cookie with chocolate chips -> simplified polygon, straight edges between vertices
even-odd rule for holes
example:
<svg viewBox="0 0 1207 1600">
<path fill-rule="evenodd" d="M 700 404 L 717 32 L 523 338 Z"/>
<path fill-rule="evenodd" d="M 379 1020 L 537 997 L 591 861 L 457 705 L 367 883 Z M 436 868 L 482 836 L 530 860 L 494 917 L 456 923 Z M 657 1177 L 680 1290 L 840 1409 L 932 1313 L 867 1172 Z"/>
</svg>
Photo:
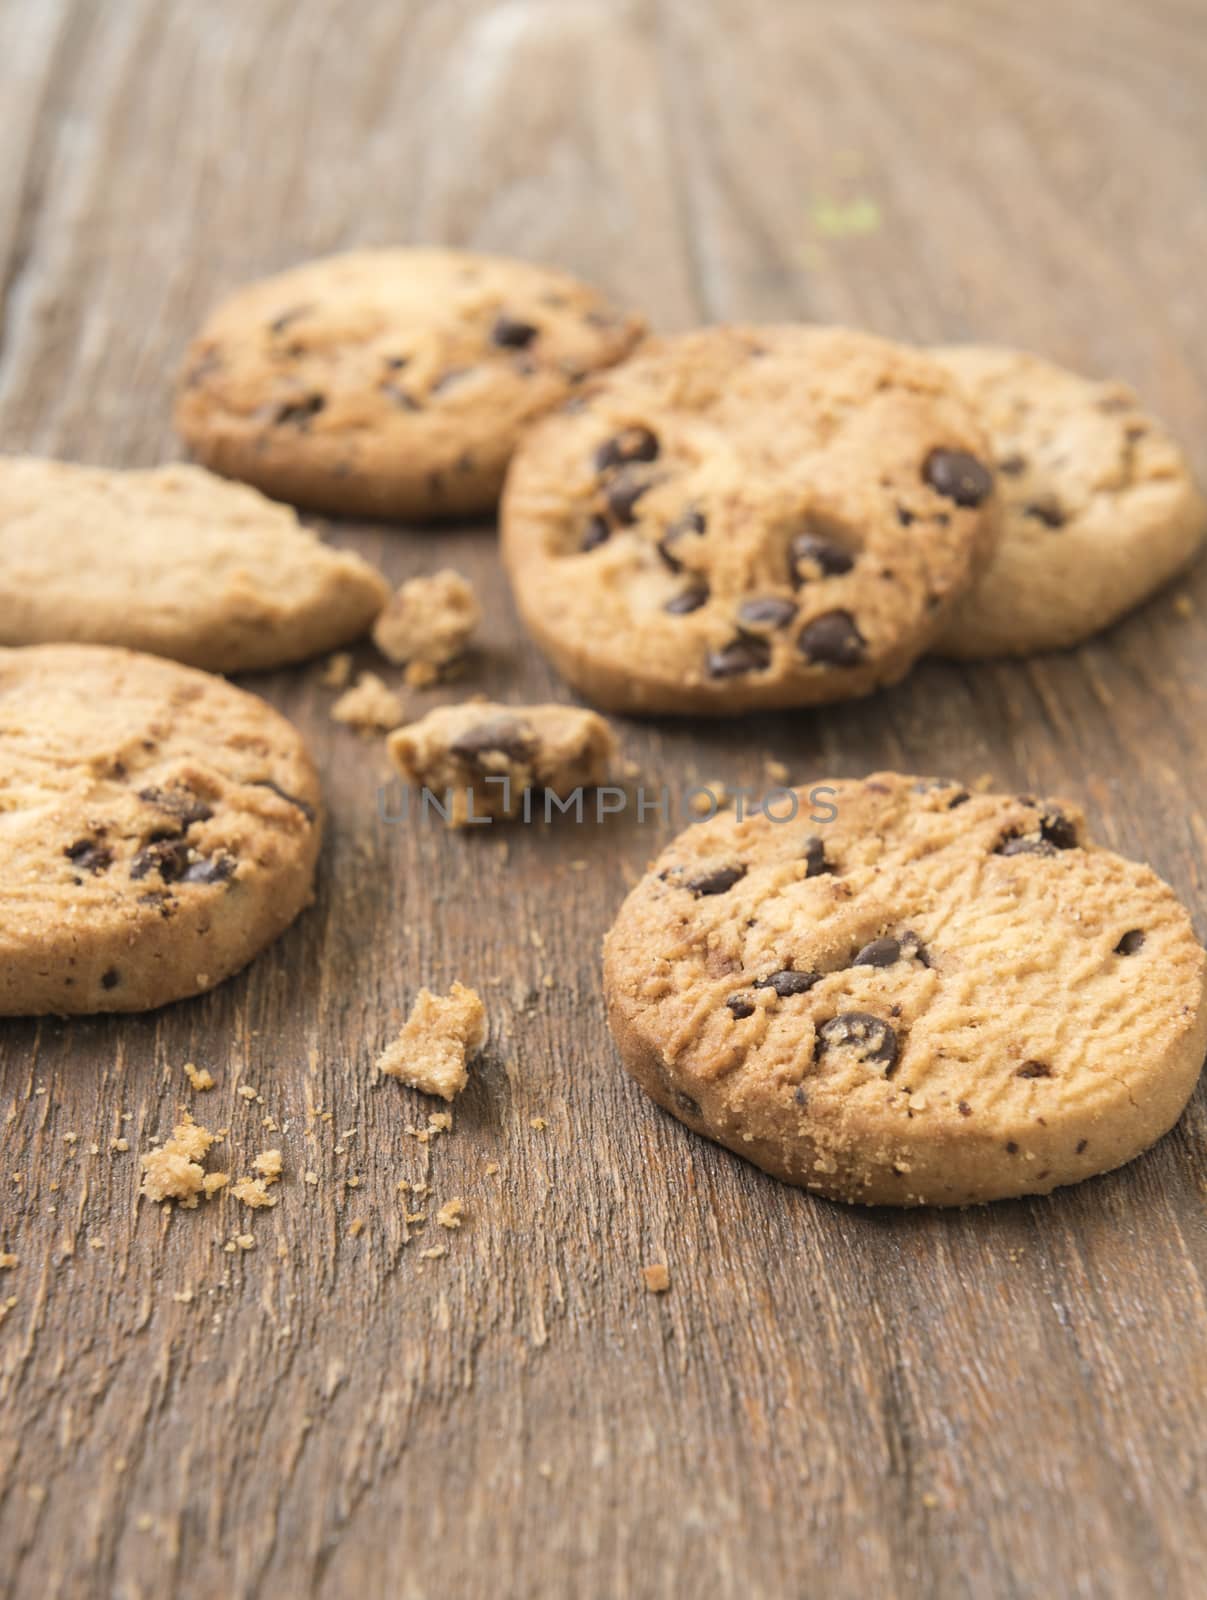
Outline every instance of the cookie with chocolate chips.
<svg viewBox="0 0 1207 1600">
<path fill-rule="evenodd" d="M 1207 507 L 1185 455 L 1161 423 L 1144 410 L 1126 385 L 1089 379 L 1030 355 L 992 347 L 962 346 L 931 352 L 964 388 L 991 440 L 1002 505 L 1002 537 L 989 567 L 971 592 L 958 602 L 936 645 L 940 653 L 967 659 L 1068 647 L 1108 626 L 1149 597 L 1195 557 L 1207 529 Z"/>
<path fill-rule="evenodd" d="M 315 261 L 237 290 L 212 313 L 187 351 L 176 404 L 176 427 L 201 461 L 222 473 L 248 481 L 276 497 L 336 514 L 411 519 L 478 513 L 492 509 L 520 431 L 536 416 L 567 398 L 589 375 L 625 356 L 644 331 L 640 318 L 614 310 L 598 292 L 562 273 L 515 260 L 453 251 L 396 249 L 357 252 Z"/>
<path fill-rule="evenodd" d="M 605 707 L 624 711 L 728 714 L 841 700 L 897 681 L 936 637 L 954 603 L 987 562 L 996 534 L 996 502 L 987 441 L 951 378 L 928 357 L 868 335 L 835 328 L 716 327 L 651 344 L 589 385 L 575 407 L 541 421 L 525 438 L 509 471 L 502 512 L 503 549 L 521 614 L 532 635 L 574 686 Z"/>
<path fill-rule="evenodd" d="M 1207 961 L 1182 904 L 1151 870 L 1095 845 L 1077 808 L 1031 796 L 973 794 L 956 783 L 884 774 L 829 786 L 837 818 L 822 825 L 808 819 L 808 795 L 798 791 L 798 815 L 722 816 L 689 829 L 671 845 L 627 898 L 604 944 L 604 972 L 610 1027 L 627 1069 L 658 1103 L 686 1123 L 786 1181 L 833 1199 L 871 1204 L 959 1205 L 1051 1190 L 1118 1166 L 1146 1149 L 1176 1122 L 1196 1082 L 1207 1045 Z"/>
<path fill-rule="evenodd" d="M 321 829 L 319 786 L 312 764 L 298 732 L 264 702 L 212 676 L 150 656 L 99 646 L 56 645 L 0 650 L 0 1015 L 73 1014 L 144 1010 L 202 992 L 233 974 L 286 928 L 310 898 Z"/>
</svg>

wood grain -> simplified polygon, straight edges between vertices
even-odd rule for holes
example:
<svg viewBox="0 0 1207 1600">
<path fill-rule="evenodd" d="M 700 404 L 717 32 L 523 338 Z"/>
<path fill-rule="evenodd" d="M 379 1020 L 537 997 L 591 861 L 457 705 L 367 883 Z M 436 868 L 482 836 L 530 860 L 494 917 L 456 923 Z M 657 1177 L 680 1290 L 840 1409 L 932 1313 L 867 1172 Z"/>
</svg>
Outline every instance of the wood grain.
<svg viewBox="0 0 1207 1600">
<path fill-rule="evenodd" d="M 332 812 L 317 905 L 247 973 L 205 998 L 138 1019 L 0 1024 L 0 1247 L 20 1255 L 0 1336 L 0 1593 L 9 1596 L 754 1596 L 1124 1596 L 1201 1594 L 1207 1325 L 1202 1092 L 1174 1134 L 1128 1170 L 1052 1198 L 957 1215 L 859 1214 L 786 1190 L 662 1116 L 621 1075 L 603 1025 L 597 946 L 621 895 L 670 830 L 625 819 L 461 837 L 377 821 L 381 750 L 328 721 L 329 692 L 304 670 L 254 681 L 312 738 Z M 578 269 L 671 328 L 720 317 L 838 319 L 909 338 L 993 338 L 1134 381 L 1207 463 L 1207 328 L 1200 313 L 1207 242 L 1207 39 L 1196 0 L 936 0 L 361 0 L 8 1 L 0 9 L 6 159 L 0 164 L 0 447 L 129 465 L 170 457 L 169 383 L 186 338 L 213 297 L 241 279 L 343 245 L 426 240 L 500 249 Z M 1189 619 L 1164 596 L 1108 635 L 1069 655 L 967 670 L 931 663 L 872 703 L 736 725 L 624 725 L 625 746 L 649 780 L 758 783 L 768 754 L 805 782 L 887 766 L 994 778 L 1086 802 L 1105 841 L 1149 860 L 1186 896 L 1204 933 L 1206 578 L 1197 575 Z M 371 1079 L 369 1065 L 417 988 L 459 977 L 485 989 L 494 1035 L 449 1136 L 418 1143 L 419 1097 Z M 484 648 L 464 686 L 510 699 L 565 695 L 518 629 L 487 528 L 428 533 L 356 526 L 331 530 L 398 578 L 450 562 L 472 576 L 490 609 Z M 252 1218 L 229 1200 L 169 1218 L 136 1201 L 137 1156 L 185 1104 L 228 1135 L 223 1165 L 280 1143 L 288 1163 L 279 1206 Z M 438 1228 L 405 1224 L 400 1178 L 467 1199 L 467 1220 L 438 1261 L 421 1258 Z M 639 1267 L 667 1261 L 671 1293 L 647 1294 Z M 211 1067 L 219 1087 L 191 1095 L 183 1062 Z M 255 1249 L 222 1249 L 246 1227 Z"/>
</svg>

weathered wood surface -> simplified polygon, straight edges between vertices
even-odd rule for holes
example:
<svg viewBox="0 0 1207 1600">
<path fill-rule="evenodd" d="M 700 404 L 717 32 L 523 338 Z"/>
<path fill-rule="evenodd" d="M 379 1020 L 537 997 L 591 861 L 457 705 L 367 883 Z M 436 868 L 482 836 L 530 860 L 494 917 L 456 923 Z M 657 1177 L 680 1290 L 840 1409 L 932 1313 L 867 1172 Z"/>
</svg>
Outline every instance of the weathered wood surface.
<svg viewBox="0 0 1207 1600">
<path fill-rule="evenodd" d="M 1131 1169 L 1048 1199 L 956 1215 L 858 1214 L 784 1189 L 655 1112 L 619 1072 L 603 1023 L 596 951 L 615 905 L 667 830 L 631 821 L 460 836 L 375 822 L 381 750 L 332 725 L 313 671 L 254 683 L 311 734 L 333 814 L 317 905 L 275 949 L 214 995 L 136 1020 L 0 1024 L 0 1245 L 21 1257 L 0 1288 L 15 1300 L 0 1328 L 0 1592 L 8 1596 L 711 1595 L 1124 1596 L 1201 1593 L 1207 1325 L 1202 1092 L 1177 1131 Z M 842 319 L 912 338 L 990 337 L 1133 380 L 1207 460 L 1207 327 L 1202 316 L 1207 41 L 1197 0 L 940 0 L 504 0 L 113 0 L 8 0 L 0 11 L 5 156 L 0 165 L 0 447 L 132 465 L 170 456 L 169 379 L 189 331 L 214 295 L 246 276 L 355 242 L 438 241 L 506 250 L 580 269 L 669 328 L 725 316 Z M 964 671 L 930 664 L 874 703 L 741 725 L 625 726 L 626 747 L 649 778 L 757 783 L 771 753 L 803 781 L 886 766 L 977 775 L 1085 801 L 1106 841 L 1152 861 L 1206 921 L 1203 575 L 1189 619 L 1165 596 L 1088 648 L 1061 657 Z M 486 987 L 495 1035 L 449 1136 L 424 1147 L 402 1130 L 426 1108 L 368 1067 L 417 986 L 459 977 Z M 137 1155 L 185 1103 L 229 1134 L 230 1164 L 279 1142 L 289 1163 L 279 1206 L 250 1220 L 231 1200 L 168 1220 L 136 1199 Z M 450 562 L 473 576 L 490 607 L 484 650 L 465 686 L 512 699 L 565 693 L 519 633 L 487 528 L 431 533 L 335 529 L 397 578 Z M 464 1195 L 469 1218 L 437 1261 L 431 1220 L 407 1242 L 397 1182 L 427 1174 L 437 1202 Z M 638 1268 L 667 1260 L 670 1295 L 646 1294 Z M 183 1062 L 210 1066 L 218 1089 L 192 1096 Z M 256 1248 L 229 1255 L 222 1243 L 247 1226 Z"/>
</svg>

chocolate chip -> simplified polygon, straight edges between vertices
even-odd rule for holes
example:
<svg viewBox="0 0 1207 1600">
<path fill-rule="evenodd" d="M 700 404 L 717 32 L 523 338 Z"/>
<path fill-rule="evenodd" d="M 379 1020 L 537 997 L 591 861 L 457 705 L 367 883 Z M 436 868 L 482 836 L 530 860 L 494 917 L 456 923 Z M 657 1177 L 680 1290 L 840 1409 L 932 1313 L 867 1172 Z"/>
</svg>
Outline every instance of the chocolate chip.
<svg viewBox="0 0 1207 1600">
<path fill-rule="evenodd" d="M 178 818 L 181 832 L 197 823 L 208 820 L 213 816 L 212 808 L 185 787 L 179 786 L 166 790 L 156 787 L 149 787 L 139 791 L 139 800 Z"/>
<path fill-rule="evenodd" d="M 156 871 L 165 883 L 177 882 L 184 877 L 189 865 L 189 848 L 183 838 L 154 840 L 137 853 L 131 862 L 130 877 L 135 880 L 139 880 Z"/>
<path fill-rule="evenodd" d="M 855 562 L 855 555 L 836 541 L 805 533 L 795 538 L 790 546 L 790 576 L 793 583 L 800 584 L 818 576 L 823 578 L 845 574 L 851 570 Z"/>
<path fill-rule="evenodd" d="M 898 504 L 896 507 L 896 513 L 899 524 L 904 527 L 909 527 L 917 520 L 914 512 L 905 506 Z"/>
<path fill-rule="evenodd" d="M 960 1115 L 966 1117 L 972 1115 L 972 1109 L 968 1102 L 962 1100 L 958 1102 L 957 1108 Z"/>
<path fill-rule="evenodd" d="M 229 880 L 233 875 L 236 863 L 232 857 L 225 855 L 220 855 L 210 858 L 200 858 L 190 863 L 183 874 L 182 882 L 197 884 L 210 884 Z"/>
<path fill-rule="evenodd" d="M 1084 1138 L 1077 1143 L 1075 1154 L 1082 1154 L 1088 1145 L 1088 1139 Z"/>
<path fill-rule="evenodd" d="M 472 726 L 450 743 L 448 752 L 457 759 L 472 765 L 481 765 L 486 756 L 501 756 L 512 761 L 525 761 L 531 756 L 534 746 L 533 736 L 529 727 L 518 718 L 499 716 L 486 719 Z"/>
<path fill-rule="evenodd" d="M 76 869 L 89 872 L 95 875 L 107 870 L 112 865 L 113 855 L 109 846 L 99 839 L 81 839 L 66 848 L 64 854 Z"/>
<path fill-rule="evenodd" d="M 707 603 L 710 592 L 706 584 L 698 584 L 684 590 L 666 602 L 664 609 L 668 614 L 681 615 L 689 614 L 699 609 Z"/>
<path fill-rule="evenodd" d="M 650 479 L 639 476 L 635 471 L 623 470 L 613 480 L 606 491 L 605 498 L 610 515 L 620 526 L 631 526 L 636 520 L 636 504 L 653 485 Z"/>
<path fill-rule="evenodd" d="M 895 1030 L 881 1018 L 862 1012 L 841 1013 L 822 1024 L 818 1031 L 815 1058 L 827 1047 L 855 1046 L 860 1059 L 883 1066 L 889 1072 L 897 1060 L 898 1046 Z"/>
<path fill-rule="evenodd" d="M 1019 476 L 1026 470 L 1027 462 L 1025 456 L 1014 454 L 997 461 L 997 470 L 1008 476 Z"/>
<path fill-rule="evenodd" d="M 932 451 L 923 465 L 923 478 L 939 494 L 964 507 L 977 507 L 993 493 L 993 476 L 982 462 L 967 452 L 940 448 Z"/>
<path fill-rule="evenodd" d="M 253 781 L 253 786 L 264 787 L 271 791 L 284 801 L 300 810 L 307 821 L 314 821 L 316 813 L 313 806 L 288 792 L 271 779 L 264 778 Z"/>
<path fill-rule="evenodd" d="M 1124 956 L 1130 956 L 1138 952 L 1143 946 L 1145 942 L 1145 933 L 1139 929 L 1133 929 L 1124 933 L 1114 949 L 1114 953 Z"/>
<path fill-rule="evenodd" d="M 1041 814 L 1038 832 L 1026 835 L 1015 832 L 1007 833 L 997 847 L 995 853 L 1008 857 L 1023 854 L 1053 856 L 1059 851 L 1079 847 L 1075 823 L 1056 807 L 1048 807 Z"/>
<path fill-rule="evenodd" d="M 713 896 L 726 892 L 745 876 L 746 869 L 743 865 L 723 867 L 689 880 L 685 886 L 696 896 Z"/>
<path fill-rule="evenodd" d="M 1016 1154 L 1020 1148 L 1016 1141 L 1008 1141 L 1005 1146 L 1006 1153 Z"/>
<path fill-rule="evenodd" d="M 864 659 L 866 643 L 850 613 L 841 609 L 822 614 L 806 624 L 797 637 L 798 649 L 810 663 L 837 666 L 855 666 Z"/>
<path fill-rule="evenodd" d="M 807 865 L 806 879 L 834 872 L 834 867 L 826 858 L 823 840 L 817 836 L 811 836 L 805 840 L 804 857 Z"/>
<path fill-rule="evenodd" d="M 770 645 L 764 640 L 756 637 L 743 635 L 736 638 L 720 649 L 710 652 L 707 659 L 708 672 L 712 678 L 726 678 L 764 670 L 770 665 L 771 655 Z"/>
<path fill-rule="evenodd" d="M 510 349 L 525 349 L 537 336 L 540 330 L 533 324 L 500 313 L 493 324 L 490 335 L 491 341 L 497 346 Z"/>
<path fill-rule="evenodd" d="M 776 596 L 756 596 L 744 601 L 738 609 L 738 622 L 745 626 L 778 628 L 786 626 L 795 617 L 797 609 L 796 604 L 790 600 Z"/>
<path fill-rule="evenodd" d="M 411 357 L 394 355 L 385 357 L 384 364 L 388 370 L 397 372 L 405 368 L 409 363 Z"/>
<path fill-rule="evenodd" d="M 273 418 L 274 425 L 295 425 L 302 428 L 315 416 L 324 409 L 326 402 L 325 395 L 316 393 L 299 400 L 285 403 L 278 408 Z"/>
<path fill-rule="evenodd" d="M 586 552 L 597 548 L 608 540 L 611 536 L 611 528 L 605 519 L 598 515 L 592 515 L 587 522 L 580 544 L 580 551 Z"/>
<path fill-rule="evenodd" d="M 1017 1069 L 1016 1076 L 1025 1079 L 1034 1079 L 1049 1078 L 1053 1075 L 1050 1066 L 1043 1062 L 1036 1060 L 1027 1060 Z"/>
<path fill-rule="evenodd" d="M 726 1004 L 736 1019 L 741 1020 L 747 1018 L 753 1014 L 756 1008 L 752 1002 L 743 994 L 734 994 L 727 999 Z"/>
<path fill-rule="evenodd" d="M 694 508 L 689 508 L 673 523 L 667 529 L 657 544 L 658 553 L 672 572 L 679 572 L 683 565 L 674 552 L 674 546 L 681 539 L 688 536 L 702 536 L 706 530 L 706 520 L 703 514 Z"/>
<path fill-rule="evenodd" d="M 106 990 L 111 990 L 119 984 L 120 980 L 120 975 L 117 969 L 111 968 L 103 973 L 100 980 L 102 988 Z"/>
<path fill-rule="evenodd" d="M 604 441 L 596 450 L 594 461 L 596 471 L 601 473 L 630 462 L 650 462 L 658 458 L 659 450 L 658 437 L 649 429 L 642 426 L 633 426 Z"/>
<path fill-rule="evenodd" d="M 798 971 L 791 969 L 783 969 L 761 979 L 755 980 L 754 988 L 771 988 L 779 998 L 785 998 L 807 992 L 820 980 L 821 974 L 813 971 Z"/>
<path fill-rule="evenodd" d="M 1052 530 L 1063 526 L 1066 520 L 1066 514 L 1055 497 L 1046 498 L 1028 503 L 1023 509 L 1026 516 L 1039 521 Z"/>
<path fill-rule="evenodd" d="M 891 966 L 897 962 L 901 954 L 901 947 L 897 939 L 890 937 L 883 937 L 872 941 L 866 945 L 857 953 L 852 962 L 853 966 L 867 965 L 881 968 Z"/>
</svg>

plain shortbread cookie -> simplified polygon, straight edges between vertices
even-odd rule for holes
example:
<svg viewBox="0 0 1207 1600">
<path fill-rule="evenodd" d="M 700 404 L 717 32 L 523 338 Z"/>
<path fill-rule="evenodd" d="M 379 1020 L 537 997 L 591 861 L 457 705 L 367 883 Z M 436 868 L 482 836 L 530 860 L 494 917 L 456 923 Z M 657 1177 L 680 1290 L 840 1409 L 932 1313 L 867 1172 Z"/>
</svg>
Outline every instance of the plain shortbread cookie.
<svg viewBox="0 0 1207 1600">
<path fill-rule="evenodd" d="M 139 1011 L 206 990 L 239 969 L 286 927 L 309 901 L 321 831 L 319 783 L 298 732 L 265 702 L 214 677 L 147 655 L 96 646 L 63 645 L 0 650 L 0 1015 Z"/>
<path fill-rule="evenodd" d="M 795 821 L 724 817 L 690 828 L 666 850 L 629 896 L 605 942 L 605 987 L 611 1028 L 626 1066 L 654 1099 L 681 1120 L 783 1179 L 834 1199 L 868 1203 L 955 1205 L 1047 1191 L 1118 1166 L 1147 1148 L 1176 1122 L 1196 1082 L 1207 1045 L 1206 959 L 1183 906 L 1153 871 L 1092 844 L 1077 809 L 1028 797 L 971 794 L 957 784 L 885 774 L 829 786 L 835 820 L 812 824 L 804 790 Z"/>
<path fill-rule="evenodd" d="M 616 311 L 598 292 L 564 273 L 516 260 L 447 250 L 368 250 L 317 260 L 236 290 L 210 316 L 188 350 L 176 408 L 177 428 L 199 458 L 214 469 L 255 484 L 277 497 L 338 514 L 412 519 L 483 512 L 493 508 L 518 436 L 527 422 L 565 398 L 586 376 L 624 356 L 644 332 L 641 318 Z"/>
<path fill-rule="evenodd" d="M 334 648 L 366 633 L 391 594 L 385 579 L 356 554 L 331 550 L 300 525 L 293 510 L 193 466 L 173 465 L 147 470 L 112 470 L 26 457 L 0 457 L 0 644 L 17 645 L 65 642 L 108 644 L 146 651 L 210 670 L 232 672 L 279 667 Z"/>
</svg>

